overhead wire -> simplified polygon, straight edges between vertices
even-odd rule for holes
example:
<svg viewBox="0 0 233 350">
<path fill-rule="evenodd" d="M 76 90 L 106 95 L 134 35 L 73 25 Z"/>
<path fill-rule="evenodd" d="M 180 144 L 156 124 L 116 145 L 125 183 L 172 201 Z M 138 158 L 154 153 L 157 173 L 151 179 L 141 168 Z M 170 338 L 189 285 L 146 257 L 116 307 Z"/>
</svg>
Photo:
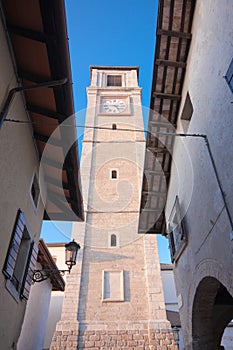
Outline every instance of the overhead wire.
<svg viewBox="0 0 233 350">
<path fill-rule="evenodd" d="M 61 126 L 64 127 L 73 127 L 87 129 L 106 130 L 114 130 L 114 132 L 119 131 L 129 131 L 136 132 L 149 133 L 150 131 L 143 129 L 122 128 L 113 129 L 112 127 L 98 126 L 79 125 L 75 124 L 65 124 L 65 123 Z M 40 125 L 43 123 L 41 122 L 25 121 L 14 119 L 5 118 L 4 122 L 8 122 L 20 124 Z M 54 126 L 58 127 L 62 124 L 52 123 L 46 123 L 46 125 L 50 126 Z M 171 135 L 174 133 L 164 133 L 160 132 L 160 134 L 162 134 L 167 135 L 167 134 Z M 169 123 L 168 127 L 171 126 Z"/>
</svg>

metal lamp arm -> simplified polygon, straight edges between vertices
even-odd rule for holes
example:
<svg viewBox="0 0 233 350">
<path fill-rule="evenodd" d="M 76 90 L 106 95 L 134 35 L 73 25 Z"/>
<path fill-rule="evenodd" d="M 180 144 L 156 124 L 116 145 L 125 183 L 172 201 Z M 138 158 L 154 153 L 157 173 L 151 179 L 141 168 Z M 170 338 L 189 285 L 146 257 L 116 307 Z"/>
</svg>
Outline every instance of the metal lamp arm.
<svg viewBox="0 0 233 350">
<path fill-rule="evenodd" d="M 66 270 L 57 270 L 45 269 L 43 270 L 34 270 L 33 275 L 33 279 L 32 277 L 33 282 L 40 282 L 46 280 L 52 276 L 54 274 L 61 274 L 59 275 L 64 276 L 66 271 L 70 273 L 70 269 Z"/>
</svg>

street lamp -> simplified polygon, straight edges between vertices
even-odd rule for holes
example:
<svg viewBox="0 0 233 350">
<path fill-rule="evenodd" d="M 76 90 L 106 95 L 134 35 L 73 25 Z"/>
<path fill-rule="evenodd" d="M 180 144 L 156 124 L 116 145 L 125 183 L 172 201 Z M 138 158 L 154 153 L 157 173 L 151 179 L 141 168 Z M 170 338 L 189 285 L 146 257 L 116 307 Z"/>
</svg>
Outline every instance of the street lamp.
<svg viewBox="0 0 233 350">
<path fill-rule="evenodd" d="M 74 241 L 74 238 L 73 241 L 70 242 L 65 245 L 66 253 L 65 251 L 66 255 L 65 262 L 68 267 L 69 274 L 73 266 L 74 265 L 76 264 L 76 260 L 78 252 L 79 248 L 80 250 L 80 245 Z"/>
<path fill-rule="evenodd" d="M 81 248 L 79 244 L 73 240 L 65 245 L 65 262 L 68 267 L 68 270 L 49 269 L 35 270 L 33 272 L 33 276 L 32 280 L 35 282 L 41 282 L 49 278 L 53 275 L 55 274 L 59 274 L 64 277 L 65 272 L 70 272 L 72 268 L 76 263 L 77 253 L 78 255 L 78 250 Z"/>
</svg>

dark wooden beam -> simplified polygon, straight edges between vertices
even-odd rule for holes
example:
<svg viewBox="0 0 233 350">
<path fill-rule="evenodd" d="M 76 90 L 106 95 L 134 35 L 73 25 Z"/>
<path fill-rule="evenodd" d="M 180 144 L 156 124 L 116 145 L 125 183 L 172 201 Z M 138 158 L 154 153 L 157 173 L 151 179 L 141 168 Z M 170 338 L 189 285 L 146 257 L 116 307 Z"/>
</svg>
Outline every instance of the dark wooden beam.
<svg viewBox="0 0 233 350">
<path fill-rule="evenodd" d="M 44 143 L 49 143 L 51 145 L 59 147 L 62 147 L 62 140 L 54 139 L 54 138 L 39 134 L 35 132 L 34 133 L 33 135 L 35 139 Z"/>
<path fill-rule="evenodd" d="M 153 208 L 143 208 L 143 212 L 154 213 L 155 213 L 155 215 L 159 213 L 161 213 L 161 208 L 155 208 L 157 209 Z"/>
<path fill-rule="evenodd" d="M 157 171 L 153 170 L 145 169 L 144 171 L 145 175 L 147 173 L 154 175 L 159 175 L 164 176 L 162 175 L 169 176 L 170 174 L 170 172 L 164 172 L 161 168 L 160 172 L 158 169 Z"/>
<path fill-rule="evenodd" d="M 55 192 L 49 189 L 48 188 L 47 194 L 48 192 L 48 198 L 53 197 L 51 198 L 56 198 L 60 201 L 64 203 L 64 199 L 66 199 L 66 201 L 70 204 L 76 205 L 77 203 L 73 200 L 72 199 L 61 194 Z"/>
<path fill-rule="evenodd" d="M 70 206 L 66 206 L 58 197 L 58 196 L 51 191 L 49 191 L 48 194 L 47 200 L 52 202 L 56 207 L 60 209 L 63 214 L 71 216 L 70 210 L 71 212 L 72 210 Z M 47 214 L 49 214 L 48 212 Z M 54 219 L 53 217 L 52 219 Z"/>
<path fill-rule="evenodd" d="M 67 117 L 61 114 L 45 108 L 42 108 L 42 107 L 30 104 L 27 103 L 27 110 L 30 112 L 38 114 L 54 119 L 59 120 L 63 120 Z"/>
<path fill-rule="evenodd" d="M 63 182 L 58 181 L 57 179 L 47 176 L 45 176 L 45 181 L 59 188 L 60 188 L 60 185 L 62 185 L 63 189 L 69 190 L 74 188 L 69 184 L 62 181 Z"/>
<path fill-rule="evenodd" d="M 161 148 L 157 147 L 147 146 L 146 149 L 148 149 L 150 152 L 158 154 L 164 154 L 168 152 L 166 148 L 165 147 Z"/>
<path fill-rule="evenodd" d="M 164 66 L 168 66 L 181 68 L 185 68 L 186 66 L 186 62 L 181 62 L 166 60 L 161 59 L 157 59 L 155 62 L 156 65 Z"/>
<path fill-rule="evenodd" d="M 73 171 L 73 167 L 68 164 L 66 164 L 66 162 L 63 164 L 54 160 L 51 159 L 44 156 L 39 160 L 42 160 L 42 162 L 48 165 L 57 169 L 59 169 L 59 170 L 64 168 L 66 170 Z"/>
<path fill-rule="evenodd" d="M 175 133 L 176 126 L 175 124 L 171 124 L 169 121 L 165 122 L 156 121 L 150 120 L 149 123 L 149 125 L 151 125 L 155 127 L 161 127 L 174 130 Z M 150 130 L 147 131 L 150 132 Z"/>
<path fill-rule="evenodd" d="M 157 28 L 157 33 L 155 33 L 159 36 L 163 35 L 173 37 L 181 38 L 189 40 L 191 40 L 192 36 L 192 34 L 190 33 L 183 32 L 170 30 L 158 29 Z"/>
<path fill-rule="evenodd" d="M 43 219 L 46 220 L 51 220 L 51 219 L 55 221 L 73 221 L 74 219 L 74 214 L 71 208 L 69 212 L 67 209 L 66 213 L 64 210 L 62 210 L 62 207 L 60 207 L 58 208 L 62 211 L 60 212 L 57 213 L 51 212 L 45 214 Z M 84 221 L 82 220 L 77 220 L 80 218 L 77 216 L 76 215 L 77 219 L 76 221 Z M 56 204 L 55 202 L 54 204 Z"/>
<path fill-rule="evenodd" d="M 163 99 L 178 100 L 182 99 L 181 98 L 181 95 L 175 94 L 171 94 L 159 92 L 154 92 L 153 95 L 153 97 L 155 97 Z"/>
<path fill-rule="evenodd" d="M 18 35 L 32 40 L 44 43 L 47 43 L 55 40 L 55 37 L 49 36 L 43 32 L 40 32 L 29 29 L 16 26 L 12 25 L 7 25 L 7 28 L 10 33 Z"/>
<path fill-rule="evenodd" d="M 52 80 L 51 79 L 51 76 L 43 76 L 35 74 L 34 73 L 22 70 L 19 68 L 17 73 L 18 73 L 19 78 L 30 81 L 30 82 L 41 83 Z"/>
</svg>

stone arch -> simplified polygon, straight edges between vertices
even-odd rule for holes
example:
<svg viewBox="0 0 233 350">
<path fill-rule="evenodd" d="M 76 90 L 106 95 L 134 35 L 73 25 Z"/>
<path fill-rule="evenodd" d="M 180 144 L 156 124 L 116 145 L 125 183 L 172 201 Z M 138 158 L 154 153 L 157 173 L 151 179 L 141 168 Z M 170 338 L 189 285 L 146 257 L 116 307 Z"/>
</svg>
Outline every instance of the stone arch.
<svg viewBox="0 0 233 350">
<path fill-rule="evenodd" d="M 219 350 L 224 329 L 233 317 L 233 298 L 223 284 L 216 278 L 209 276 L 202 279 L 197 287 L 194 299 L 192 313 L 192 338 L 193 350 L 197 350 L 201 349 L 206 350 Z"/>
<path fill-rule="evenodd" d="M 216 279 L 228 289 L 229 293 L 233 296 L 233 278 L 232 269 L 226 270 L 220 261 L 213 259 L 203 259 L 195 267 L 192 272 L 192 281 L 189 285 L 188 289 L 187 298 L 182 298 L 182 306 L 180 312 L 188 314 L 191 317 L 188 317 L 187 321 L 183 327 L 183 334 L 185 343 L 188 350 L 193 349 L 192 344 L 192 318 L 191 316 L 193 311 L 194 299 L 198 287 L 200 283 L 204 278 L 208 277 L 212 277 Z"/>
</svg>

